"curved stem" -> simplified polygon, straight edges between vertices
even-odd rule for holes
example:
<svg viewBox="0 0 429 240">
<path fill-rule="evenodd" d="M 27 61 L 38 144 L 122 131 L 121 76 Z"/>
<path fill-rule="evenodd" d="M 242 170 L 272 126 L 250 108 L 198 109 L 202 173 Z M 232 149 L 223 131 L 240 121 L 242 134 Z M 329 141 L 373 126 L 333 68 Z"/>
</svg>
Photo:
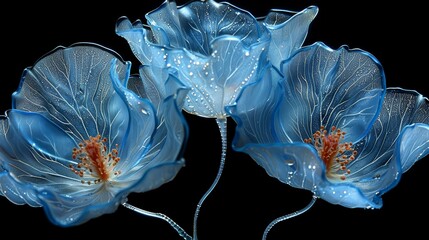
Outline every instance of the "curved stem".
<svg viewBox="0 0 429 240">
<path fill-rule="evenodd" d="M 227 119 L 226 117 L 224 118 L 217 118 L 216 121 L 219 128 L 220 133 L 221 137 L 221 150 L 222 148 L 220 164 L 217 175 L 214 181 L 211 186 L 208 190 L 203 196 L 200 200 L 198 204 L 194 215 L 193 232 L 193 240 L 197 240 L 197 222 L 200 210 L 203 203 L 208 196 L 213 190 L 216 186 L 219 181 L 222 174 L 225 163 L 227 148 Z"/>
<path fill-rule="evenodd" d="M 299 215 L 305 212 L 311 208 L 314 204 L 317 199 L 317 198 L 314 194 L 311 201 L 306 207 L 305 207 L 302 209 L 294 212 L 277 218 L 270 223 L 266 228 L 263 235 L 262 239 L 265 240 L 266 240 L 268 234 L 271 229 L 278 223 L 282 221 L 287 220 L 294 217 Z"/>
<path fill-rule="evenodd" d="M 156 213 L 141 209 L 134 206 L 125 202 L 125 203 L 122 204 L 123 206 L 140 214 L 161 219 L 167 222 L 175 230 L 176 230 L 181 237 L 186 240 L 192 240 L 192 237 L 185 232 L 179 225 L 167 216 L 164 214 L 160 213 Z"/>
</svg>

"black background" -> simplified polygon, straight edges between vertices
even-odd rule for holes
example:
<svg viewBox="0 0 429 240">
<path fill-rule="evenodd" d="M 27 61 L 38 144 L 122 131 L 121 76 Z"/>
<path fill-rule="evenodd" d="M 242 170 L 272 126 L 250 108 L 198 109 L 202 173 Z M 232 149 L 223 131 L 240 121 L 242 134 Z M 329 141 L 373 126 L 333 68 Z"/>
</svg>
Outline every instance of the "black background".
<svg viewBox="0 0 429 240">
<path fill-rule="evenodd" d="M 376 1 L 322 1 L 300 0 L 281 1 L 267 0 L 257 2 L 230 0 L 233 4 L 249 11 L 256 16 L 264 16 L 271 7 L 299 11 L 311 5 L 319 6 L 319 14 L 311 25 L 306 45 L 320 40 L 335 49 L 344 44 L 352 48 L 360 48 L 374 54 L 383 65 L 387 79 L 387 86 L 414 89 L 429 97 L 427 85 L 427 39 L 424 35 L 428 28 L 424 21 L 427 14 L 418 1 L 389 1 L 385 6 Z M 132 54 L 125 40 L 115 34 L 115 23 L 119 17 L 126 16 L 131 20 L 144 19 L 144 14 L 160 5 L 163 1 L 120 1 L 91 6 L 87 2 L 63 2 L 59 5 L 36 3 L 32 4 L 13 2 L 7 7 L 1 7 L 1 90 L 1 112 L 11 107 L 11 93 L 16 90 L 24 67 L 32 66 L 37 59 L 59 45 L 67 46 L 76 42 L 95 42 L 115 50 L 126 60 L 132 61 L 135 73 L 139 63 Z M 248 156 L 233 151 L 229 147 L 224 172 L 218 185 L 205 202 L 201 210 L 198 227 L 199 240 L 224 239 L 260 239 L 267 224 L 276 217 L 303 208 L 311 199 L 311 192 L 292 188 L 270 177 Z M 398 185 L 383 196 L 384 205 L 380 210 L 349 209 L 320 200 L 306 213 L 275 226 L 267 238 L 271 240 L 281 239 L 322 237 L 341 238 L 355 237 L 372 239 L 406 234 L 411 239 L 427 236 L 427 218 L 428 214 L 426 172 L 429 168 L 429 160 L 427 156 L 415 164 L 402 178 Z M 220 155 L 220 138 L 215 120 L 201 118 L 186 114 L 189 123 L 190 135 L 185 155 L 187 163 L 174 180 L 153 191 L 129 196 L 129 203 L 144 209 L 169 215 L 191 235 L 194 212 L 198 201 L 214 180 L 218 170 Z M 0 196 L 1 233 L 19 238 L 34 237 L 46 239 L 85 239 L 94 235 L 97 239 L 118 237 L 122 239 L 180 239 L 168 224 L 158 219 L 142 216 L 121 206 L 114 214 L 107 214 L 76 227 L 63 228 L 52 225 L 45 216 L 42 208 L 15 205 Z M 228 139 L 230 143 L 234 134 L 234 122 L 229 118 Z M 180 6 L 187 1 L 176 1 Z"/>
</svg>

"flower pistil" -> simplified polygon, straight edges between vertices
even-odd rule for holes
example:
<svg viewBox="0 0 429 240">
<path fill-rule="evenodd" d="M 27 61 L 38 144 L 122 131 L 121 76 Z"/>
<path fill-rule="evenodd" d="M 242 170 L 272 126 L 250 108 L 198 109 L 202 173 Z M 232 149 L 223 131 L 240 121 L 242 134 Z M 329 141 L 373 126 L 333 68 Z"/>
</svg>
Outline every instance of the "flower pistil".
<svg viewBox="0 0 429 240">
<path fill-rule="evenodd" d="M 326 130 L 324 126 L 322 125 L 319 130 L 314 133 L 312 138 L 304 139 L 305 143 L 313 144 L 317 151 L 324 164 L 325 164 L 327 177 L 331 179 L 338 179 L 345 180 L 347 174 L 350 174 L 350 170 L 345 166 L 355 159 L 356 154 L 357 156 L 357 151 L 355 151 L 351 142 L 343 142 L 346 132 L 342 131 L 334 126 L 331 129 L 330 133 Z"/>
<path fill-rule="evenodd" d="M 72 163 L 69 167 L 72 171 L 83 179 L 87 173 L 88 175 L 96 179 L 92 181 L 82 179 L 81 182 L 89 185 L 92 183 L 96 184 L 101 182 L 105 182 L 109 180 L 112 173 L 114 175 L 118 175 L 122 172 L 118 171 L 113 171 L 115 167 L 120 160 L 117 149 L 118 145 L 110 151 L 108 152 L 107 146 L 104 144 L 107 142 L 107 138 L 102 138 L 99 134 L 95 137 L 90 136 L 88 140 L 84 140 L 83 142 L 79 143 L 79 147 L 73 149 L 72 154 L 72 158 L 80 161 L 75 167 Z"/>
</svg>

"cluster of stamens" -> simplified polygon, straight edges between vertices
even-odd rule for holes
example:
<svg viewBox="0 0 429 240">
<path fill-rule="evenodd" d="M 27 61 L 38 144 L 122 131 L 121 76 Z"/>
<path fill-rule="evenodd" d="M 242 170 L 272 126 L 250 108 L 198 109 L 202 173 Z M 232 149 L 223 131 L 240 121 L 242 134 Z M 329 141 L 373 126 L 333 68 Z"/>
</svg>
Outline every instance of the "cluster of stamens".
<svg viewBox="0 0 429 240">
<path fill-rule="evenodd" d="M 81 182 L 89 185 L 92 183 L 96 184 L 104 181 L 108 181 L 111 176 L 111 172 L 115 175 L 119 175 L 122 172 L 118 171 L 113 171 L 115 167 L 120 160 L 117 149 L 118 145 L 109 152 L 106 145 L 107 139 L 98 135 L 95 137 L 91 136 L 88 140 L 84 140 L 83 142 L 79 143 L 79 147 L 72 150 L 72 158 L 79 161 L 76 165 L 70 164 L 70 169 L 81 178 L 88 178 L 87 174 L 91 178 L 95 178 L 95 180 L 81 180 Z"/>
<path fill-rule="evenodd" d="M 334 125 L 331 129 L 329 133 L 328 132 L 322 124 L 319 130 L 314 133 L 312 138 L 304 139 L 304 143 L 313 144 L 317 151 L 320 157 L 323 161 L 326 167 L 326 173 L 329 178 L 338 178 L 345 181 L 347 173 L 349 175 L 351 170 L 347 169 L 347 164 L 354 160 L 357 154 L 357 153 L 352 146 L 354 145 L 350 142 L 341 143 L 344 139 L 346 133 L 338 129 Z"/>
</svg>

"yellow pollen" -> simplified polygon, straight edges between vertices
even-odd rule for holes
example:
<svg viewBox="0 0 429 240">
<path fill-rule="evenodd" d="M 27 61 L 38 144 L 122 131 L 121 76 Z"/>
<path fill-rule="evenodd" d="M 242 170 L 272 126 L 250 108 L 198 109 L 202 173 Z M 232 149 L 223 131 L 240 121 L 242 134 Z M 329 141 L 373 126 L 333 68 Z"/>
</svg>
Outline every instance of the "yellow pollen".
<svg viewBox="0 0 429 240">
<path fill-rule="evenodd" d="M 355 159 L 357 153 L 352 146 L 354 144 L 346 142 L 342 143 L 343 140 L 346 133 L 338 129 L 334 126 L 331 128 L 329 133 L 322 124 L 319 130 L 314 133 L 312 138 L 304 139 L 304 143 L 312 144 L 314 145 L 320 157 L 325 164 L 327 177 L 333 179 L 339 179 L 344 180 L 346 179 L 346 175 L 350 174 L 350 170 L 345 166 Z"/>
<path fill-rule="evenodd" d="M 121 171 L 114 171 L 115 167 L 120 160 L 118 156 L 117 144 L 110 152 L 107 152 L 107 146 L 104 144 L 107 142 L 107 138 L 102 138 L 98 134 L 96 137 L 92 137 L 78 144 L 79 148 L 72 148 L 72 158 L 79 161 L 76 165 L 70 164 L 70 170 L 74 172 L 77 175 L 82 178 L 87 177 L 91 177 L 96 179 L 90 181 L 88 180 L 81 180 L 82 184 L 90 185 L 93 183 L 95 184 L 107 181 L 110 179 L 112 172 L 114 176 L 121 174 Z"/>
</svg>

